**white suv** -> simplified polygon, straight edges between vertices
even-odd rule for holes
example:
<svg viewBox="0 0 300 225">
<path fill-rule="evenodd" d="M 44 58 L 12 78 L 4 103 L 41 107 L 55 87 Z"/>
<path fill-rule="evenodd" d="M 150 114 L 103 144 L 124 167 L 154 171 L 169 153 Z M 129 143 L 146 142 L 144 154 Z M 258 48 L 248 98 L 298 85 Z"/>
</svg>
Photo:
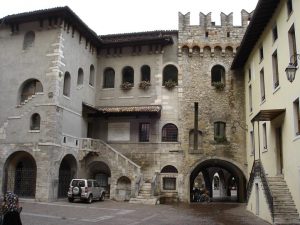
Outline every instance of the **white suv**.
<svg viewBox="0 0 300 225">
<path fill-rule="evenodd" d="M 73 202 L 75 198 L 76 199 L 85 200 L 89 203 L 90 203 L 94 200 L 98 200 L 103 201 L 105 197 L 105 189 L 99 185 L 97 181 L 96 180 L 88 179 L 72 179 L 70 183 L 70 186 L 68 192 L 68 198 L 69 202 Z"/>
</svg>

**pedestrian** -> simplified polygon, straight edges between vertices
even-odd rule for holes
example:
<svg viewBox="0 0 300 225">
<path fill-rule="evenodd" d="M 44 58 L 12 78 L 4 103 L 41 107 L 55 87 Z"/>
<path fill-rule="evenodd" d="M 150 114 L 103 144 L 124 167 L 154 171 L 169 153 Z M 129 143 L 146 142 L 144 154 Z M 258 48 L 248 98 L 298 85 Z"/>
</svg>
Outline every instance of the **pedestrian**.
<svg viewBox="0 0 300 225">
<path fill-rule="evenodd" d="M 8 193 L 5 193 L 1 209 L 2 215 L 3 213 L 3 220 L 2 225 L 22 225 L 21 219 L 20 217 L 20 213 L 22 209 L 23 208 L 19 207 L 19 199 L 17 195 L 11 192 L 6 192 Z"/>
</svg>

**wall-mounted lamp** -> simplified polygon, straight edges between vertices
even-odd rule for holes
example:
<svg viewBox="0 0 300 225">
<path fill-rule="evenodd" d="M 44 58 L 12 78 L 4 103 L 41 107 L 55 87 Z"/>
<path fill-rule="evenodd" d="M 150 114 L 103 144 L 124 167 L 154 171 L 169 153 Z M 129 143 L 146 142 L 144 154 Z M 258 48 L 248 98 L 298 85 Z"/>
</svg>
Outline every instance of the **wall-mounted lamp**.
<svg viewBox="0 0 300 225">
<path fill-rule="evenodd" d="M 287 77 L 288 80 L 292 83 L 294 81 L 296 72 L 298 68 L 298 60 L 300 60 L 300 54 L 296 54 L 292 56 L 291 56 L 289 65 L 287 67 L 285 70 Z M 294 59 L 294 62 L 292 62 L 292 59 Z"/>
</svg>

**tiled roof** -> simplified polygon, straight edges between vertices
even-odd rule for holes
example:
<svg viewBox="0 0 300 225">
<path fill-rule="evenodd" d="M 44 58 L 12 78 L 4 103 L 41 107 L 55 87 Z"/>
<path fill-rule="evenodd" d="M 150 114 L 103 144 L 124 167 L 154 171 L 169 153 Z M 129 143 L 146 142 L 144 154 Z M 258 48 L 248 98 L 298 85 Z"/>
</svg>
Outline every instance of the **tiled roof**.
<svg viewBox="0 0 300 225">
<path fill-rule="evenodd" d="M 256 44 L 265 28 L 271 19 L 275 10 L 280 2 L 280 0 L 259 0 L 255 9 L 253 13 L 253 15 L 245 33 L 238 51 L 232 63 L 231 68 L 231 69 L 235 69 L 242 68 L 248 59 L 249 55 Z"/>
<path fill-rule="evenodd" d="M 100 107 L 96 107 L 97 109 L 98 110 L 103 113 L 141 113 L 158 113 L 161 111 L 162 107 L 159 105 L 147 105 L 143 106 L 112 106 Z"/>
</svg>

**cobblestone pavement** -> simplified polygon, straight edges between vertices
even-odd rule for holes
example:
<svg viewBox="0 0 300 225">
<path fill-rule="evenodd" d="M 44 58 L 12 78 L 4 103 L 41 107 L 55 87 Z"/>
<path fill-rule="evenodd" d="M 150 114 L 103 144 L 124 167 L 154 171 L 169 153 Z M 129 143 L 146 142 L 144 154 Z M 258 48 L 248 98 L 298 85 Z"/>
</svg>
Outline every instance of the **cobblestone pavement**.
<svg viewBox="0 0 300 225">
<path fill-rule="evenodd" d="M 115 202 L 110 200 L 102 202 L 94 202 L 91 204 L 77 202 L 73 203 L 69 203 L 66 201 L 62 201 L 50 203 L 39 203 L 26 201 L 22 202 L 23 210 L 21 214 L 23 225 L 99 225 L 97 224 L 106 225 L 271 225 L 268 223 L 264 222 L 245 210 L 245 204 L 221 203 L 192 204 L 159 205 L 153 206 Z"/>
</svg>

